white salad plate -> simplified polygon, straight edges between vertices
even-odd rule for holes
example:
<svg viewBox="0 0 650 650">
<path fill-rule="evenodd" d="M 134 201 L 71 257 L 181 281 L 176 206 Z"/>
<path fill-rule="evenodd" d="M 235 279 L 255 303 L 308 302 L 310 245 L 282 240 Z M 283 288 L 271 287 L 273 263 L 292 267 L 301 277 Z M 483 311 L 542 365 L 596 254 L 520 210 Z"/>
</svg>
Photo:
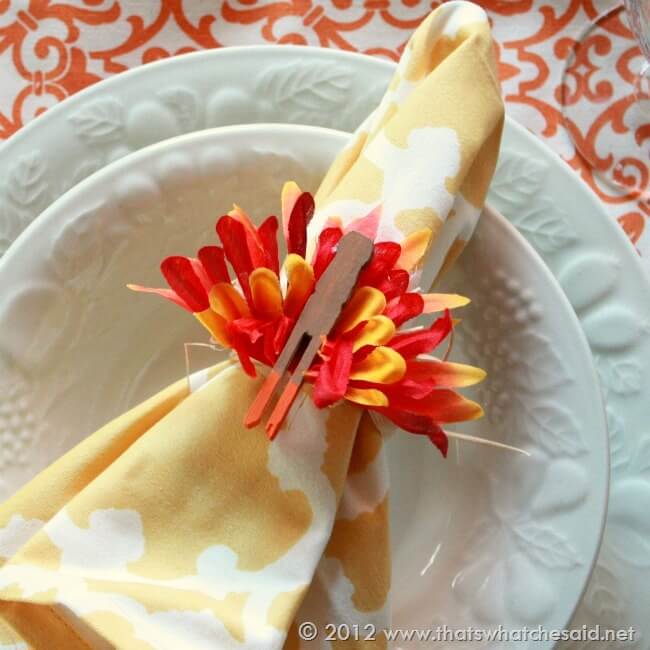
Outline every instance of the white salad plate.
<svg viewBox="0 0 650 650">
<path fill-rule="evenodd" d="M 610 219 L 591 190 L 557 156 L 516 123 L 507 118 L 500 161 L 489 199 L 534 246 L 560 283 L 575 310 L 596 359 L 608 412 L 612 469 L 608 518 L 602 547 L 595 570 L 573 624 L 616 628 L 634 627 L 637 641 L 620 647 L 649 647 L 650 633 L 650 503 L 650 364 L 643 361 L 650 358 L 650 284 L 640 261 L 620 228 Z M 107 163 L 147 145 L 181 133 L 215 126 L 251 122 L 304 123 L 352 131 L 378 102 L 393 73 L 394 64 L 361 55 L 324 49 L 283 46 L 259 46 L 206 51 L 168 59 L 138 68 L 92 86 L 52 108 L 0 146 L 0 255 L 23 229 L 68 188 Z M 0 374 L 0 475 L 19 461 L 30 438 L 15 444 L 14 403 L 20 403 L 21 386 L 7 385 Z M 596 642 L 586 640 L 575 647 L 587 647 Z"/>
<path fill-rule="evenodd" d="M 606 419 L 590 351 L 568 301 L 541 259 L 504 218 L 486 215 L 448 283 L 475 302 L 463 310 L 464 323 L 453 357 L 470 359 L 491 373 L 478 393 L 492 416 L 468 428 L 473 435 L 502 440 L 530 451 L 531 456 L 457 443 L 446 461 L 424 438 L 397 431 L 389 441 L 394 558 L 394 625 L 401 627 L 428 627 L 436 617 L 452 627 L 520 627 L 534 623 L 553 629 L 565 626 L 581 596 L 597 554 L 605 519 L 609 462 Z M 332 159 L 348 140 L 348 134 L 320 128 L 294 125 L 251 125 L 202 131 L 162 142 L 115 162 L 63 195 L 23 232 L 0 263 L 0 324 L 3 379 L 16 387 L 14 417 L 17 446 L 22 444 L 21 431 L 27 432 L 22 465 L 11 464 L 2 475 L 8 493 L 93 430 L 184 374 L 183 343 L 207 340 L 202 328 L 182 310 L 156 298 L 128 292 L 127 282 L 160 285 L 159 261 L 168 254 L 192 254 L 203 244 L 215 241 L 214 222 L 237 200 L 259 221 L 279 209 L 279 191 L 287 178 L 314 192 Z"/>
</svg>

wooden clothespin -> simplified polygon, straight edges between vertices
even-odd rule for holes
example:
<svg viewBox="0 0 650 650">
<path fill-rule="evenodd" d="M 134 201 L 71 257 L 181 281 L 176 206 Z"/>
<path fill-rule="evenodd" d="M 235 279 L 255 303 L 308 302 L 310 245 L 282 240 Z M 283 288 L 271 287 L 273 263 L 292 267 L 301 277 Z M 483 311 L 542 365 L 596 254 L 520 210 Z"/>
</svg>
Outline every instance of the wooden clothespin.
<svg viewBox="0 0 650 650">
<path fill-rule="evenodd" d="M 373 242 L 363 234 L 352 231 L 343 236 L 338 245 L 336 255 L 317 283 L 276 362 L 250 407 L 245 419 L 245 426 L 252 427 L 258 424 L 286 372 L 295 364 L 294 368 L 266 424 L 266 430 L 270 440 L 276 436 L 293 402 L 304 379 L 304 375 L 311 365 L 321 346 L 323 340 L 333 328 L 344 306 L 350 298 L 360 273 L 373 254 Z"/>
</svg>

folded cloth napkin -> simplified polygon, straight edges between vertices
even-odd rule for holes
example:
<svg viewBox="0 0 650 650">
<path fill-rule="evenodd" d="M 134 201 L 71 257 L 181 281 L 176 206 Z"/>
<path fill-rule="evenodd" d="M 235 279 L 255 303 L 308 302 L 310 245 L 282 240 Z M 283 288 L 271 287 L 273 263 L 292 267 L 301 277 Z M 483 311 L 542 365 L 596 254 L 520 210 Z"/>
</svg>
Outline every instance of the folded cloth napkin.
<svg viewBox="0 0 650 650">
<path fill-rule="evenodd" d="M 328 409 L 317 409 L 307 390 L 301 392 L 279 437 L 270 442 L 262 427 L 244 429 L 243 418 L 263 380 L 249 378 L 234 359 L 211 369 L 199 389 L 182 380 L 105 426 L 65 455 L 0 507 L 0 648 L 167 650 L 387 647 L 382 630 L 390 626 L 390 562 L 387 473 L 381 436 L 368 413 L 345 400 Z M 362 221 L 376 240 L 402 243 L 403 256 L 425 260 L 412 268 L 413 282 L 430 282 L 459 253 L 476 223 L 496 162 L 503 119 L 489 27 L 483 10 L 466 2 L 449 2 L 432 13 L 410 40 L 385 98 L 333 164 L 316 197 L 317 211 L 310 225 L 311 243 L 332 218 L 347 224 L 369 212 L 376 217 Z M 358 625 L 360 640 L 328 641 L 325 623 Z M 308 620 L 320 629 L 316 641 L 301 641 L 297 630 Z"/>
</svg>

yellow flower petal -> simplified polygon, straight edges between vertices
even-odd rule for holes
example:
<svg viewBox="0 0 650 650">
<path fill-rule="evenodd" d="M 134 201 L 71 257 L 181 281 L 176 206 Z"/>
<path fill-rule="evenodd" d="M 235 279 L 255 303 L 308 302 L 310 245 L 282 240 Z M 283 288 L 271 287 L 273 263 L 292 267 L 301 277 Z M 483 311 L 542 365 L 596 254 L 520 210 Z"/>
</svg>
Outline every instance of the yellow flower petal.
<svg viewBox="0 0 650 650">
<path fill-rule="evenodd" d="M 284 184 L 281 195 L 281 204 L 283 228 L 285 235 L 287 234 L 288 223 L 291 213 L 296 202 L 302 192 L 299 186 L 293 181 L 289 181 Z"/>
<path fill-rule="evenodd" d="M 449 376 L 449 382 L 447 385 L 453 387 L 464 387 L 476 384 L 484 380 L 487 374 L 483 369 L 471 365 L 449 362 L 438 362 L 444 365 L 444 369 L 441 369 L 441 373 Z"/>
<path fill-rule="evenodd" d="M 229 283 L 223 282 L 215 285 L 212 289 L 209 295 L 210 304 L 214 312 L 221 316 L 227 321 L 231 321 L 238 318 L 250 316 L 250 311 L 246 302 L 242 295 Z"/>
<path fill-rule="evenodd" d="M 253 301 L 256 313 L 263 319 L 273 319 L 279 317 L 282 313 L 282 297 L 279 280 L 276 274 L 271 270 L 265 267 L 261 267 L 254 270 L 250 275 L 249 282 Z"/>
<path fill-rule="evenodd" d="M 400 354 L 391 348 L 381 346 L 376 348 L 360 362 L 353 363 L 349 379 L 388 384 L 397 382 L 404 376 L 406 369 L 406 362 Z"/>
<path fill-rule="evenodd" d="M 358 324 L 380 314 L 384 311 L 386 304 L 386 300 L 383 292 L 375 288 L 365 286 L 357 289 L 343 309 L 334 329 L 335 333 L 340 333 L 345 332 L 353 328 Z"/>
<path fill-rule="evenodd" d="M 285 299 L 285 313 L 292 315 L 296 315 L 312 292 L 315 284 L 313 268 L 300 255 L 294 254 L 290 254 L 285 258 L 284 267 L 287 279 L 287 289 Z"/>
<path fill-rule="evenodd" d="M 396 331 L 395 323 L 387 317 L 383 315 L 379 315 L 370 318 L 357 338 L 354 343 L 353 350 L 355 352 L 362 347 L 366 345 L 373 345 L 378 346 L 383 345 L 392 339 Z"/>
<path fill-rule="evenodd" d="M 344 396 L 346 400 L 362 405 L 367 406 L 386 407 L 389 403 L 387 396 L 379 390 L 375 389 L 364 389 L 352 387 L 349 387 Z"/>
<path fill-rule="evenodd" d="M 208 309 L 201 312 L 194 313 L 194 315 L 201 324 L 208 330 L 215 341 L 226 347 L 230 347 L 230 341 L 226 327 L 227 323 L 225 319 L 211 309 Z"/>
<path fill-rule="evenodd" d="M 470 303 L 470 299 L 458 294 L 429 293 L 427 294 L 421 294 L 424 301 L 424 306 L 423 313 L 432 313 L 442 311 L 446 309 L 452 309 L 465 306 Z"/>
<path fill-rule="evenodd" d="M 401 244 L 402 250 L 396 266 L 410 272 L 416 268 L 420 263 L 428 250 L 432 239 L 432 232 L 428 227 L 408 235 Z"/>
<path fill-rule="evenodd" d="M 470 386 L 485 380 L 486 373 L 482 368 L 464 364 L 442 361 L 433 357 L 425 356 L 420 357 L 420 358 L 409 360 L 407 364 L 410 377 L 425 379 L 430 377 L 434 377 L 439 385 L 451 388 L 456 388 Z"/>
</svg>

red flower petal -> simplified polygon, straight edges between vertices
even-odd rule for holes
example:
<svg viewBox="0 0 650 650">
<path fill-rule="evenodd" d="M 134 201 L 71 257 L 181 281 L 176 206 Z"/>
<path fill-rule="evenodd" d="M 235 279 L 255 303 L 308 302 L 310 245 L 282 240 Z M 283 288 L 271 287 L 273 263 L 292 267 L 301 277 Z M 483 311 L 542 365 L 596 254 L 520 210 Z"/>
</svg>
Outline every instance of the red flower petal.
<svg viewBox="0 0 650 650">
<path fill-rule="evenodd" d="M 434 380 L 430 378 L 419 380 L 414 380 L 408 376 L 408 361 L 407 364 L 407 372 L 404 378 L 397 384 L 395 384 L 394 388 L 408 393 L 410 397 L 417 400 L 425 398 L 429 394 L 435 389 L 439 387 Z"/>
<path fill-rule="evenodd" d="M 477 383 L 483 379 L 485 375 L 480 369 L 465 365 L 446 362 L 431 358 L 411 358 L 407 360 L 405 374 L 401 381 L 393 385 L 392 389 L 403 393 L 416 400 L 424 399 L 433 391 L 440 388 L 452 388 L 471 385 Z"/>
<path fill-rule="evenodd" d="M 274 363 L 284 346 L 292 330 L 295 323 L 295 320 L 285 315 L 283 315 L 278 322 L 274 324 L 269 333 L 273 335 L 269 337 L 272 342 L 271 355 L 272 362 Z"/>
<path fill-rule="evenodd" d="M 243 225 L 247 249 L 254 268 L 257 268 L 265 264 L 266 257 L 264 248 L 258 234 L 258 230 L 250 218 L 242 208 L 235 204 L 232 210 L 228 212 L 229 216 Z"/>
<path fill-rule="evenodd" d="M 244 225 L 239 221 L 227 215 L 220 218 L 216 225 L 216 229 L 222 243 L 225 254 L 233 269 L 249 303 L 251 304 L 249 284 L 248 278 L 253 269 L 253 265 L 247 244 L 247 240 Z"/>
<path fill-rule="evenodd" d="M 448 452 L 448 437 L 439 425 L 435 421 L 428 417 L 395 410 L 389 407 L 387 408 L 376 409 L 401 428 L 412 433 L 427 436 L 432 443 L 438 448 L 445 458 Z"/>
<path fill-rule="evenodd" d="M 289 219 L 288 228 L 288 239 L 287 244 L 289 253 L 296 253 L 305 258 L 307 239 L 307 226 L 313 215 L 315 206 L 313 196 L 307 192 L 303 192 L 298 198 L 293 208 Z"/>
<path fill-rule="evenodd" d="M 232 321 L 232 327 L 247 340 L 253 345 L 259 341 L 263 337 L 265 328 L 267 324 L 265 321 L 253 318 L 240 318 Z"/>
<path fill-rule="evenodd" d="M 406 271 L 402 269 L 393 269 L 377 284 L 377 288 L 381 290 L 385 294 L 387 301 L 388 301 L 406 292 L 410 282 L 410 274 Z"/>
<path fill-rule="evenodd" d="M 422 399 L 415 399 L 397 385 L 383 385 L 382 390 L 388 395 L 390 407 L 402 411 L 427 416 L 438 422 L 457 422 L 480 418 L 483 414 L 481 407 L 476 403 L 466 398 L 456 391 L 449 389 L 436 389 L 432 391 Z"/>
<path fill-rule="evenodd" d="M 242 223 L 226 214 L 218 220 L 216 227 L 217 232 L 222 242 L 225 254 L 237 275 L 243 272 L 250 273 L 253 269 L 253 264 L 251 260 L 247 245 L 245 229 Z"/>
<path fill-rule="evenodd" d="M 403 323 L 416 317 L 422 313 L 424 306 L 424 301 L 421 295 L 416 293 L 405 293 L 398 297 L 393 299 L 387 306 L 383 314 L 391 319 L 394 323 L 396 327 L 400 327 Z"/>
<path fill-rule="evenodd" d="M 150 288 L 134 284 L 128 284 L 127 288 L 136 292 L 149 293 L 161 296 L 191 313 L 193 313 L 193 311 L 188 304 L 179 297 L 175 292 L 170 289 L 160 288 Z"/>
<path fill-rule="evenodd" d="M 244 319 L 231 320 L 227 325 L 228 334 L 232 347 L 237 354 L 243 369 L 249 376 L 256 377 L 256 369 L 250 357 L 259 355 L 253 355 L 254 348 L 263 345 L 262 334 L 259 330 L 260 322 L 255 319 Z"/>
<path fill-rule="evenodd" d="M 343 235 L 342 229 L 335 227 L 331 227 L 323 230 L 319 235 L 316 252 L 312 264 L 316 280 L 321 276 L 335 255 L 337 245 Z"/>
<path fill-rule="evenodd" d="M 325 339 L 320 350 L 320 356 L 316 358 L 314 365 L 319 363 L 318 358 L 328 358 L 332 353 L 339 340 L 343 339 L 352 341 L 354 350 L 354 345 L 365 326 L 368 321 L 362 321 L 353 328 L 335 338 Z M 353 353 L 353 360 L 361 360 L 374 349 L 375 345 L 366 345 Z"/>
<path fill-rule="evenodd" d="M 208 294 L 193 267 L 192 261 L 186 257 L 176 256 L 172 256 L 165 259 L 161 264 L 161 271 L 170 287 L 179 297 L 182 301 L 188 305 L 192 312 L 201 312 L 209 308 L 209 303 Z"/>
<path fill-rule="evenodd" d="M 199 250 L 198 257 L 212 283 L 215 284 L 222 282 L 230 282 L 230 278 L 225 260 L 224 250 L 218 246 L 205 246 Z"/>
<path fill-rule="evenodd" d="M 430 352 L 446 338 L 453 326 L 450 313 L 447 309 L 444 316 L 436 320 L 429 329 L 416 330 L 409 332 L 399 333 L 390 341 L 388 345 L 398 351 L 403 357 L 408 358 L 414 357 L 421 354 Z"/>
<path fill-rule="evenodd" d="M 371 344 L 367 345 L 364 345 L 360 348 L 354 352 L 354 359 L 353 357 L 354 362 L 361 362 L 374 350 L 376 346 Z M 359 325 L 363 325 L 366 323 L 362 323 Z"/>
<path fill-rule="evenodd" d="M 329 356 L 321 364 L 318 375 L 315 381 L 313 393 L 313 399 L 316 405 L 321 408 L 331 405 L 343 398 L 348 385 L 353 356 L 352 352 L 353 340 L 348 337 L 342 337 L 335 342 Z"/>
<path fill-rule="evenodd" d="M 266 262 L 266 267 L 274 271 L 278 276 L 279 272 L 279 261 L 277 237 L 277 233 L 279 225 L 278 220 L 275 216 L 269 216 L 261 225 L 258 230 L 258 235 L 265 252 Z"/>
<path fill-rule="evenodd" d="M 360 274 L 358 282 L 358 286 L 372 286 L 378 288 L 381 283 L 385 281 L 388 273 L 392 269 L 399 258 L 401 253 L 401 246 L 394 242 L 382 242 L 375 244 L 372 258 Z"/>
<path fill-rule="evenodd" d="M 197 277 L 201 283 L 206 293 L 209 293 L 213 285 L 213 283 L 207 273 L 199 259 L 195 258 L 188 258 Z"/>
</svg>

